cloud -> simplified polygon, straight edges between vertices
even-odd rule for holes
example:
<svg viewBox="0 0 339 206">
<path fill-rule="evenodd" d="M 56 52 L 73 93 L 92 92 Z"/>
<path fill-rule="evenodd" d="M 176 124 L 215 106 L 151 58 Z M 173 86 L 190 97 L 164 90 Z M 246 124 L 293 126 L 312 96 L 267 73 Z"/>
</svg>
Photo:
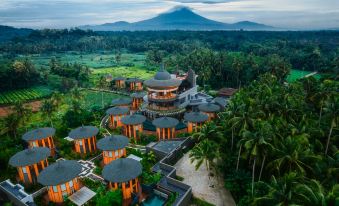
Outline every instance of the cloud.
<svg viewBox="0 0 339 206">
<path fill-rule="evenodd" d="M 229 2 L 240 1 L 242 0 L 169 0 L 167 1 L 172 1 L 182 3 L 196 3 L 211 4 L 216 4 Z"/>
<path fill-rule="evenodd" d="M 266 24 L 283 28 L 297 28 L 301 29 L 339 27 L 339 0 L 122 0 L 17 0 L 0 0 L 0 24 L 9 25 L 20 27 L 43 28 L 47 27 L 52 28 L 61 28 L 92 24 L 100 24 L 118 21 L 125 21 L 134 22 L 150 18 L 177 6 L 182 6 L 192 8 L 194 12 L 211 19 L 228 23 L 247 20 Z"/>
</svg>

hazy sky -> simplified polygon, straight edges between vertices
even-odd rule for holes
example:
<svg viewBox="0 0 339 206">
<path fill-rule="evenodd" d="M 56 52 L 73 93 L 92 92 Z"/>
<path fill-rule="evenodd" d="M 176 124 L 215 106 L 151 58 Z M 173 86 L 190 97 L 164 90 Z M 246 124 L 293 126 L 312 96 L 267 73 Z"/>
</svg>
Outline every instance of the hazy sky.
<svg viewBox="0 0 339 206">
<path fill-rule="evenodd" d="M 0 0 L 0 25 L 9 25 L 19 27 L 42 28 L 60 28 L 71 27 L 90 24 L 99 24 L 124 20 L 125 21 L 133 22 L 153 17 L 176 6 L 185 6 L 189 7 L 199 14 L 212 19 L 223 22 L 230 23 L 247 20 L 270 25 L 281 28 L 304 29 L 339 28 L 339 0 Z"/>
</svg>

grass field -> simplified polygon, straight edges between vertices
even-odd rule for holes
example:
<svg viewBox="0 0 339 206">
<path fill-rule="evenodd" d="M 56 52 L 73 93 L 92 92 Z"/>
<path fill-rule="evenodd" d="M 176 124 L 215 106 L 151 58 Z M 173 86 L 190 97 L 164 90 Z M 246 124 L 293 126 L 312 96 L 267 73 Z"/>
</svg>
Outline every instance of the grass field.
<svg viewBox="0 0 339 206">
<path fill-rule="evenodd" d="M 37 68 L 44 67 L 49 67 L 50 58 L 55 57 L 63 63 L 79 63 L 87 66 L 91 68 L 100 68 L 107 67 L 116 66 L 115 58 L 115 54 L 112 52 L 91 53 L 87 54 L 82 54 L 78 52 L 67 52 L 65 53 L 48 54 L 36 55 L 20 56 L 19 59 L 22 59 L 27 57 L 31 59 Z M 123 53 L 121 56 L 121 60 L 120 64 L 125 65 L 144 66 L 145 54 L 137 54 Z"/>
<path fill-rule="evenodd" d="M 290 83 L 302 78 L 306 75 L 311 74 L 309 73 L 313 73 L 311 71 L 307 71 L 297 70 L 292 69 L 290 73 L 287 77 L 287 82 L 291 82 Z M 312 76 L 319 79 L 321 75 L 320 74 L 316 74 L 314 75 Z"/>
<path fill-rule="evenodd" d="M 84 100 L 84 107 L 88 109 L 94 106 L 98 106 L 101 107 L 101 92 L 89 90 L 83 90 Z M 106 105 L 110 104 L 112 100 L 116 98 L 121 97 L 122 96 L 117 94 L 106 92 L 103 93 L 104 105 Z"/>
<path fill-rule="evenodd" d="M 92 75 L 99 76 L 106 74 L 110 74 L 114 77 L 121 76 L 128 78 L 137 77 L 145 80 L 150 78 L 153 77 L 156 72 L 151 70 L 147 70 L 143 68 L 135 67 L 107 67 L 109 68 L 96 69 L 92 69 Z"/>
<path fill-rule="evenodd" d="M 39 99 L 46 97 L 50 95 L 52 91 L 47 87 L 41 86 L 36 86 L 38 87 L 33 87 L 25 89 L 21 89 L 12 91 L 1 92 L 0 95 L 0 105 L 11 104 L 18 101 L 22 101 L 24 102 L 32 100 Z"/>
</svg>

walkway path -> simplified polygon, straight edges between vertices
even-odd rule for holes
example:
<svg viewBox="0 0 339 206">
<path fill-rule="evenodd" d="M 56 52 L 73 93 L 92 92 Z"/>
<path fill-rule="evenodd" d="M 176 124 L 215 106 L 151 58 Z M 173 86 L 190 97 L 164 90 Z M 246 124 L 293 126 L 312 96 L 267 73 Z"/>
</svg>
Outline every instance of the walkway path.
<svg viewBox="0 0 339 206">
<path fill-rule="evenodd" d="M 202 164 L 200 168 L 196 172 L 194 163 L 191 163 L 188 152 L 176 163 L 175 167 L 177 170 L 177 175 L 184 178 L 183 182 L 191 186 L 192 188 L 193 195 L 198 198 L 202 199 L 217 206 L 234 206 L 236 205 L 229 191 L 224 188 L 224 182 L 221 177 L 217 178 L 216 176 L 208 178 L 208 172 L 206 168 L 205 164 Z M 214 185 L 214 187 L 210 187 L 210 185 Z"/>
</svg>

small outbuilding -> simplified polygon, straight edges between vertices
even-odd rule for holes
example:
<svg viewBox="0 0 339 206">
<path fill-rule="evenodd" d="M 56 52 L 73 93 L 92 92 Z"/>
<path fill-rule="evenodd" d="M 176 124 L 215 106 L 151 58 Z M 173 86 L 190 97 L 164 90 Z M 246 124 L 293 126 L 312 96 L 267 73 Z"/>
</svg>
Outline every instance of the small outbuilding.
<svg viewBox="0 0 339 206">
<path fill-rule="evenodd" d="M 26 132 L 22 137 L 22 139 L 26 141 L 29 145 L 30 148 L 37 147 L 47 147 L 49 148 L 51 153 L 49 154 L 52 156 L 54 156 L 55 152 L 55 147 L 53 139 L 53 137 L 55 134 L 55 129 L 50 127 L 43 127 L 45 128 L 40 128 Z"/>
<path fill-rule="evenodd" d="M 64 197 L 66 197 L 72 194 L 80 189 L 80 182 L 78 177 L 82 170 L 81 164 L 74 160 L 60 160 L 55 163 L 47 167 L 42 171 L 38 177 L 38 182 L 43 185 L 47 187 L 48 195 L 50 201 L 56 203 L 61 203 L 64 201 Z"/>
<path fill-rule="evenodd" d="M 126 88 L 126 78 L 122 77 L 117 77 L 112 80 L 115 82 L 115 88 L 119 89 L 123 89 Z"/>
<path fill-rule="evenodd" d="M 11 166 L 16 167 L 18 172 L 18 176 L 20 180 L 21 181 L 25 183 L 33 183 L 33 184 L 37 182 L 37 178 L 39 174 L 44 168 L 48 166 L 48 161 L 47 159 L 50 154 L 50 149 L 46 147 L 33 147 L 35 148 L 30 148 L 19 152 L 14 155 L 10 158 L 9 163 Z"/>
<path fill-rule="evenodd" d="M 114 128 L 121 127 L 122 126 L 121 119 L 121 118 L 125 116 L 129 113 L 129 109 L 126 107 L 117 106 L 115 107 L 109 108 L 106 112 L 107 115 L 109 115 L 109 126 L 110 128 Z"/>
<path fill-rule="evenodd" d="M 191 112 L 189 113 L 185 113 L 184 118 L 185 121 L 187 121 L 187 131 L 188 133 L 192 133 L 193 131 L 197 132 L 201 127 L 209 118 L 210 117 L 206 114 L 201 112 Z"/>
<path fill-rule="evenodd" d="M 144 101 L 144 96 L 146 96 L 146 92 L 135 92 L 137 93 L 133 93 L 131 94 L 132 100 L 132 109 L 136 110 L 141 106 Z"/>
<path fill-rule="evenodd" d="M 132 114 L 134 115 L 129 115 L 122 118 L 121 121 L 123 125 L 123 130 L 125 135 L 130 138 L 134 138 L 135 141 L 139 140 L 142 132 L 143 132 L 143 124 L 146 120 L 146 117 L 142 115 L 138 114 Z"/>
<path fill-rule="evenodd" d="M 132 98 L 128 97 L 118 97 L 120 98 L 116 98 L 112 100 L 111 105 L 114 106 L 118 106 L 130 108 L 132 102 Z"/>
<path fill-rule="evenodd" d="M 98 134 L 99 130 L 97 127 L 91 126 L 82 126 L 72 130 L 69 134 L 69 137 L 73 139 L 74 139 L 75 149 L 76 152 L 79 153 L 84 154 L 94 152 L 96 151 L 96 135 Z"/>
<path fill-rule="evenodd" d="M 109 188 L 114 190 L 121 189 L 123 194 L 123 199 L 130 199 L 133 193 L 141 194 L 141 188 L 138 177 L 142 174 L 142 167 L 141 163 L 136 160 L 128 158 L 119 158 L 105 166 L 102 172 L 102 175 L 105 180 L 109 182 Z"/>
<path fill-rule="evenodd" d="M 171 117 L 159 117 L 161 118 L 154 119 L 152 122 L 152 123 L 156 128 L 156 133 L 159 141 L 162 140 L 166 139 L 170 139 L 175 138 L 176 134 L 175 129 L 176 125 L 180 122 L 176 119 Z"/>
<path fill-rule="evenodd" d="M 143 89 L 143 80 L 138 78 L 131 78 L 125 81 L 129 84 L 129 90 L 132 91 L 142 91 Z"/>
<path fill-rule="evenodd" d="M 216 113 L 220 111 L 221 107 L 219 105 L 209 102 L 208 103 L 200 104 L 198 107 L 199 110 L 204 113 L 208 115 L 209 118 L 208 119 L 209 121 L 215 118 L 216 117 Z"/>
<path fill-rule="evenodd" d="M 103 160 L 104 166 L 108 164 L 112 161 L 122 157 L 126 157 L 126 147 L 129 143 L 129 139 L 125 136 L 121 135 L 111 135 L 113 136 L 108 136 L 99 140 L 97 143 L 97 147 L 101 150 L 103 151 Z"/>
</svg>

